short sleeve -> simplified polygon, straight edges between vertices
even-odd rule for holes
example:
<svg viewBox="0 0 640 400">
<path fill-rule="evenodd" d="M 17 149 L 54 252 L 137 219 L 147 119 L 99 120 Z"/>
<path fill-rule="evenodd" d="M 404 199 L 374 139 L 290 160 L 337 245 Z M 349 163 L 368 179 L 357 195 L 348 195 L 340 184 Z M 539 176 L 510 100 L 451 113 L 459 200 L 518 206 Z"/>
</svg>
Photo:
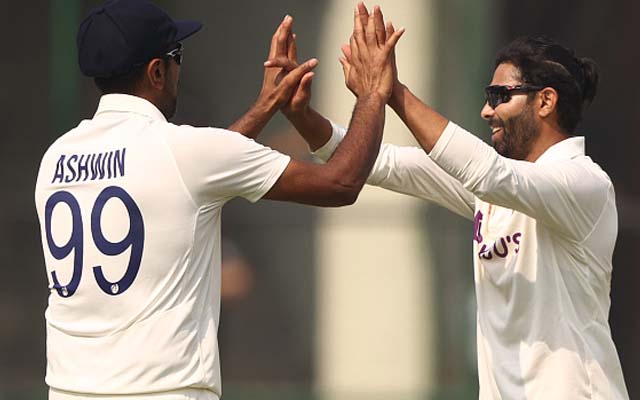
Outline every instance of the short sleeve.
<svg viewBox="0 0 640 400">
<path fill-rule="evenodd" d="M 220 201 L 225 201 L 238 196 L 254 202 L 263 197 L 272 187 L 286 168 L 291 158 L 238 133 L 222 129 L 210 128 L 197 128 L 189 126 L 179 126 L 167 136 L 167 141 L 186 186 L 194 200 L 199 206 Z"/>
</svg>

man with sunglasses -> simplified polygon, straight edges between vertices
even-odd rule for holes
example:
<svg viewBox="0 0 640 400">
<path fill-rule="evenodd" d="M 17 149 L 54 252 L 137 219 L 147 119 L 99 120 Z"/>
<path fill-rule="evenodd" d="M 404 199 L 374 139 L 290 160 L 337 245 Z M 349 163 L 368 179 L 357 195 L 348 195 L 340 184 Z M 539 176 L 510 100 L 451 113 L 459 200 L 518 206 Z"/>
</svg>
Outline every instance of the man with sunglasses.
<svg viewBox="0 0 640 400">
<path fill-rule="evenodd" d="M 432 201 L 474 222 L 473 242 L 475 286 L 477 301 L 477 346 L 480 399 L 536 399 L 555 400 L 578 399 L 628 399 L 620 363 L 608 323 L 612 255 L 617 233 L 617 216 L 613 186 L 607 174 L 584 153 L 584 139 L 574 133 L 584 106 L 594 100 L 598 79 L 596 65 L 589 59 L 575 57 L 573 51 L 545 37 L 526 37 L 514 41 L 499 52 L 491 85 L 484 89 L 488 100 L 480 113 L 491 129 L 493 148 L 426 105 L 396 78 L 389 104 L 417 139 L 422 148 L 383 145 L 368 180 L 370 184 Z M 323 117 L 309 106 L 310 88 L 309 84 L 301 86 L 293 97 L 299 100 L 285 113 L 320 159 L 328 160 L 344 136 L 344 129 Z M 346 76 L 353 73 L 351 45 L 344 45 L 342 62 Z M 294 68 L 296 59 L 271 60 L 269 65 Z M 395 30 L 389 24 L 387 30 L 378 32 L 381 39 Z M 367 9 L 360 4 L 360 16 L 367 16 Z"/>
<path fill-rule="evenodd" d="M 47 381 L 50 399 L 219 399 L 221 392 L 217 337 L 220 299 L 220 222 L 222 205 L 238 195 L 254 202 L 262 198 L 325 206 L 353 204 L 365 182 L 381 142 L 384 112 L 393 84 L 391 53 L 402 31 L 381 42 L 373 39 L 369 33 L 385 27 L 372 20 L 354 31 L 361 49 L 350 85 L 358 97 L 348 134 L 327 165 L 299 162 L 242 136 L 256 136 L 277 110 L 285 105 L 302 79 L 310 79 L 316 60 L 308 61 L 292 71 L 265 69 L 262 91 L 253 107 L 227 130 L 174 125 L 167 121 L 175 112 L 183 50 L 181 42 L 202 28 L 198 21 L 175 21 L 147 0 L 110 0 L 92 11 L 80 26 L 77 39 L 81 72 L 94 79 L 103 94 L 95 115 L 59 138 L 45 153 L 39 171 L 35 193 L 50 292 L 46 316 L 47 338 Z M 269 57 L 286 56 L 292 21 L 287 15 L 272 38 Z"/>
</svg>

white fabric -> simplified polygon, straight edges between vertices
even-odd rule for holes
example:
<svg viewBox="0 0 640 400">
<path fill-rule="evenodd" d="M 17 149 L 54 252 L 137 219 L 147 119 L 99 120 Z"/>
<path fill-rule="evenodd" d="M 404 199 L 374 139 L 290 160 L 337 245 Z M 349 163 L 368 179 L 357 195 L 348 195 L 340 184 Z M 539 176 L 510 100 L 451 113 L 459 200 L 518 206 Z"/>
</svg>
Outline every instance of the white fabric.
<svg viewBox="0 0 640 400">
<path fill-rule="evenodd" d="M 177 126 L 168 122 L 154 105 L 138 97 L 114 94 L 102 96 L 96 115 L 61 137 L 46 151 L 41 164 L 36 187 L 36 205 L 40 221 L 50 294 L 46 312 L 47 342 L 47 383 L 51 388 L 75 393 L 113 395 L 164 392 L 184 388 L 205 389 L 219 396 L 221 392 L 217 336 L 220 300 L 220 222 L 222 206 L 231 198 L 241 196 L 256 202 L 271 188 L 288 164 L 290 158 L 237 134 L 221 129 Z M 76 292 L 67 298 L 57 293 L 71 293 L 75 250 L 59 261 L 54 258 L 46 238 L 45 205 L 52 195 L 63 191 L 68 192 L 78 201 L 80 213 L 74 218 L 82 223 L 73 228 L 71 207 L 63 202 L 54 206 L 51 216 L 51 233 L 55 244 L 60 247 L 69 241 L 72 233 L 82 231 L 82 244 L 75 247 L 83 250 L 82 273 Z M 100 265 L 107 282 L 119 282 L 128 268 L 135 246 L 118 249 L 114 255 L 96 241 L 96 229 L 110 242 L 121 242 L 132 229 L 132 237 L 143 238 L 143 250 L 138 272 L 128 289 L 115 284 L 108 286 L 106 293 L 98 284 L 95 267 Z M 143 227 L 129 226 L 138 220 L 119 198 L 110 198 L 104 203 L 101 218 L 92 221 L 99 195 L 106 187 L 123 188 L 140 211 Z M 56 272 L 60 285 L 69 285 L 55 290 L 51 271 Z M 97 154 L 104 154 L 102 176 Z"/>
<path fill-rule="evenodd" d="M 157 393 L 152 393 L 132 395 L 102 395 L 80 394 L 62 391 L 50 388 L 49 393 L 48 400 L 217 400 L 221 399 L 216 394 L 211 391 L 203 389 L 184 389 L 167 392 Z"/>
<path fill-rule="evenodd" d="M 628 399 L 620 363 L 608 324 L 612 255 L 617 234 L 617 214 L 613 187 L 607 174 L 584 153 L 584 137 L 569 138 L 551 147 L 534 163 L 501 158 L 489 145 L 450 122 L 429 156 L 422 150 L 384 145 L 368 182 L 436 202 L 464 216 L 471 217 L 468 207 L 474 207 L 474 265 L 477 302 L 477 327 L 478 365 L 481 400 L 541 399 L 550 400 L 582 399 L 599 400 Z M 332 139 L 314 154 L 327 160 L 345 131 L 334 125 Z"/>
<path fill-rule="evenodd" d="M 382 143 L 378 156 L 367 181 L 367 183 L 434 202 L 468 219 L 473 219 L 475 197 L 463 187 L 461 183 L 447 174 L 435 163 L 429 158 L 421 148 L 413 147 L 403 147 Z M 348 130 L 332 122 L 332 136 L 323 146 L 312 153 L 319 160 L 325 162 L 331 157 L 346 134 Z"/>
</svg>

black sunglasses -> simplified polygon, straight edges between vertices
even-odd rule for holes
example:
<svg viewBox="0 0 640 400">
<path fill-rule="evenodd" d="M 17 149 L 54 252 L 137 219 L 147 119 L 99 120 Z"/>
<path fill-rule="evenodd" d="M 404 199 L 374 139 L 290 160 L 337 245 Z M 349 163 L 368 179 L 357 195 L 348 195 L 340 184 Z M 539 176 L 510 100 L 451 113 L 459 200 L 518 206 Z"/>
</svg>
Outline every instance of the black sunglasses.
<svg viewBox="0 0 640 400">
<path fill-rule="evenodd" d="M 492 85 L 485 87 L 486 101 L 490 107 L 494 109 L 500 104 L 509 102 L 511 99 L 513 94 L 517 92 L 534 92 L 543 89 L 543 87 L 523 84 L 524 85 Z"/>
<path fill-rule="evenodd" d="M 183 57 L 183 47 L 182 43 L 178 43 L 177 47 L 174 49 L 166 53 L 165 56 L 172 58 L 177 63 L 175 64 L 181 65 Z"/>
</svg>

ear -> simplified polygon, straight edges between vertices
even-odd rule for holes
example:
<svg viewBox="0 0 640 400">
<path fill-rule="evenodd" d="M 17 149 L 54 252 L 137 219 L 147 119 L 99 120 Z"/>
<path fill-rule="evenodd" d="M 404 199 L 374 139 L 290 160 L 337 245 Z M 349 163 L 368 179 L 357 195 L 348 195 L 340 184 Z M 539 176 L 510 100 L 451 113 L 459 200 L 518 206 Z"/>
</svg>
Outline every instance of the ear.
<svg viewBox="0 0 640 400">
<path fill-rule="evenodd" d="M 147 80 L 151 86 L 155 89 L 159 90 L 163 90 L 165 85 L 166 79 L 166 67 L 165 60 L 158 58 L 153 59 L 147 64 L 146 73 Z"/>
<path fill-rule="evenodd" d="M 543 118 L 547 117 L 555 112 L 557 108 L 558 97 L 558 93 L 554 88 L 550 87 L 546 87 L 539 92 L 538 96 L 540 100 L 540 106 L 538 112 L 539 116 Z"/>
</svg>

